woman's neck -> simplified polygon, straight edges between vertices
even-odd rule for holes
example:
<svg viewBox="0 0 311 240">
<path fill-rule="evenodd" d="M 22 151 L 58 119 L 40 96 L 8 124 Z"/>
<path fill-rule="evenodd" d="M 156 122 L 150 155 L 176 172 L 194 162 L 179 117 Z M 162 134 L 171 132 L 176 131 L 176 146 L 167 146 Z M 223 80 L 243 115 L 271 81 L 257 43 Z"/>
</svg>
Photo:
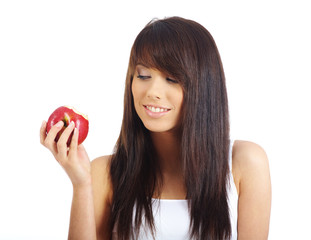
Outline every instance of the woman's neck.
<svg viewBox="0 0 311 240">
<path fill-rule="evenodd" d="M 154 197 L 164 199 L 186 199 L 186 190 L 184 182 L 183 171 L 181 159 L 181 137 L 174 133 L 170 132 L 166 132 L 164 133 L 151 133 L 151 136 L 157 156 L 161 173 L 161 185 L 160 189 L 157 189 Z"/>
<path fill-rule="evenodd" d="M 180 150 L 181 142 L 181 137 L 175 132 L 169 132 L 159 133 L 151 132 L 151 136 L 153 143 L 157 156 L 162 174 L 169 173 L 176 173 L 178 170 L 179 174 L 182 169 L 181 158 L 181 148 Z"/>
</svg>

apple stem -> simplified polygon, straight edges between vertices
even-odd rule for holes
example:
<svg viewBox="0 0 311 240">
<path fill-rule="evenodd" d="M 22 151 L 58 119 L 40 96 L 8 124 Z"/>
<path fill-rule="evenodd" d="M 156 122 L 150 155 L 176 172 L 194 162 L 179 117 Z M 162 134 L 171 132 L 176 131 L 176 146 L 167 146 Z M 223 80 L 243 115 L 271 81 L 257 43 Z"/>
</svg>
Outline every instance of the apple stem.
<svg viewBox="0 0 311 240">
<path fill-rule="evenodd" d="M 70 118 L 67 113 L 66 115 L 65 113 L 64 121 L 63 119 L 64 125 L 64 127 L 67 127 L 70 123 Z"/>
</svg>

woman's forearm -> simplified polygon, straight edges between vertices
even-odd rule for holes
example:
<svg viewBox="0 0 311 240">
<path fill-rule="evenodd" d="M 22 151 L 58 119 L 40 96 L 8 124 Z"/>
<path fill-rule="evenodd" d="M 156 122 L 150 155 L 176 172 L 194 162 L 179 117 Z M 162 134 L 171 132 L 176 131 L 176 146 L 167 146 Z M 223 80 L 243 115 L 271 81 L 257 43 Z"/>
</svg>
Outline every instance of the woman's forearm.
<svg viewBox="0 0 311 240">
<path fill-rule="evenodd" d="M 89 184 L 85 186 L 73 187 L 73 195 L 71 211 L 70 220 L 69 232 L 68 239 L 71 240 L 96 240 L 96 228 L 94 210 L 93 193 L 92 186 L 93 185 Z"/>
</svg>

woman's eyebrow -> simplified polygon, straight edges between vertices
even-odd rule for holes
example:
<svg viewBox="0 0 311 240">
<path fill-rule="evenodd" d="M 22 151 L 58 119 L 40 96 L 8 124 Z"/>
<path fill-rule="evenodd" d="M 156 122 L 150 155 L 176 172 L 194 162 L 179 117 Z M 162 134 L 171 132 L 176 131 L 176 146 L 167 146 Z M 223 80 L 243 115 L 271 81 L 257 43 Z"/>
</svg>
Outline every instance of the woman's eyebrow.
<svg viewBox="0 0 311 240">
<path fill-rule="evenodd" d="M 139 63 L 135 66 L 137 67 L 146 68 L 148 68 L 148 67 L 141 63 Z"/>
<path fill-rule="evenodd" d="M 136 71 L 139 71 L 148 70 L 149 68 L 141 64 L 137 64 L 136 67 Z"/>
</svg>

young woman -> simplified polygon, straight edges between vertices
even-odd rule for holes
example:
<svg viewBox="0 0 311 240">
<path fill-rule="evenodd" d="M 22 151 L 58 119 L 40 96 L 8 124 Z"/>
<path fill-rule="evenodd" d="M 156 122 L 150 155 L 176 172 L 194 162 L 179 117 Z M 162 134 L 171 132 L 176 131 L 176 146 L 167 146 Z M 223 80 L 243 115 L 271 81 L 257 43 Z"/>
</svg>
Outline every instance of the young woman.
<svg viewBox="0 0 311 240">
<path fill-rule="evenodd" d="M 46 122 L 41 126 L 41 143 L 51 151 L 56 159 L 65 170 L 73 183 L 73 195 L 69 234 L 69 239 L 198 239 L 202 240 L 207 239 L 267 239 L 268 235 L 271 199 L 271 190 L 268 161 L 264 150 L 254 143 L 243 141 L 230 141 L 228 105 L 224 73 L 221 60 L 215 43 L 209 32 L 201 25 L 193 21 L 177 17 L 173 17 L 150 22 L 138 35 L 132 48 L 126 80 L 122 128 L 113 155 L 97 158 L 90 163 L 86 152 L 82 145 L 77 145 L 78 132 L 72 123 L 64 132 L 56 144 L 54 140 L 63 123 L 56 124 L 46 136 Z M 67 150 L 66 142 L 72 131 L 74 135 L 70 146 Z"/>
</svg>

